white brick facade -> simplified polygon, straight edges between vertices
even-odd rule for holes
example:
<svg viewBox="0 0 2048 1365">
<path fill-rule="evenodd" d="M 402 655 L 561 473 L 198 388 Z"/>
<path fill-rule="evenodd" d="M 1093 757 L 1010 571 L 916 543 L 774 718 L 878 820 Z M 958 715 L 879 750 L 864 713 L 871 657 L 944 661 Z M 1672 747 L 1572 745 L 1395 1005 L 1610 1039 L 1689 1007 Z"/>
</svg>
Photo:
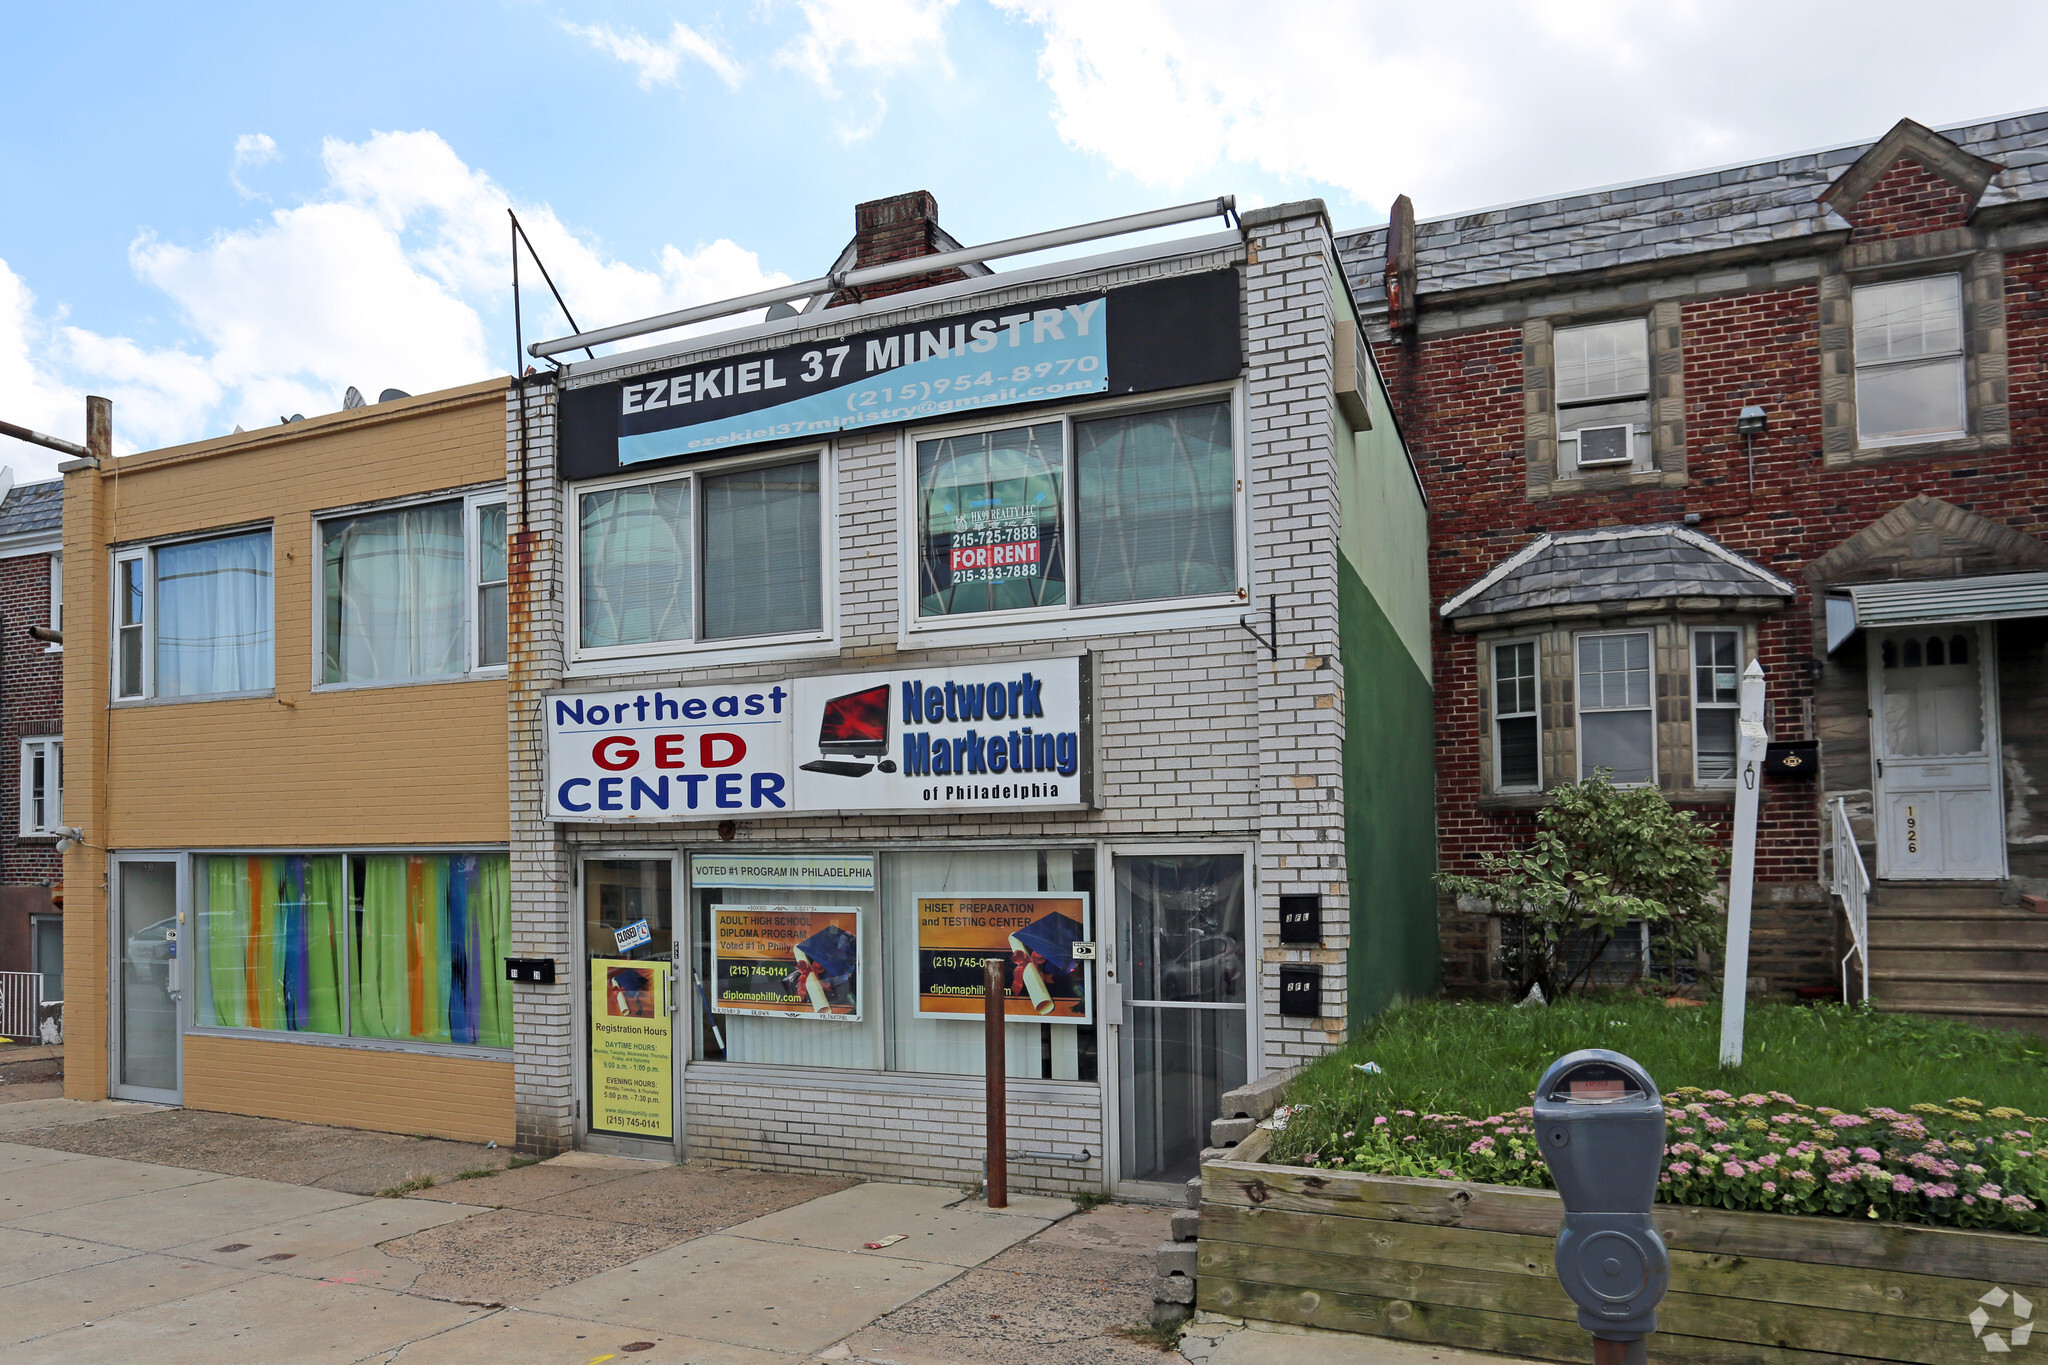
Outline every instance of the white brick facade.
<svg viewBox="0 0 2048 1365">
<path fill-rule="evenodd" d="M 552 386 L 529 391 L 527 432 L 510 431 L 512 862 L 515 952 L 559 959 L 563 982 L 517 988 L 517 1107 L 522 1144 L 555 1151 L 576 1141 L 572 858 L 588 847 L 710 851 L 737 847 L 869 851 L 1019 844 L 1094 848 L 1100 869 L 1120 847 L 1168 844 L 1248 853 L 1248 931 L 1261 946 L 1253 1077 L 1342 1041 L 1348 874 L 1344 855 L 1343 712 L 1337 657 L 1337 499 L 1332 408 L 1333 243 L 1317 205 L 1249 214 L 1242 245 L 1029 284 L 981 299 L 1008 302 L 1235 264 L 1243 274 L 1246 372 L 1238 393 L 1248 472 L 1252 599 L 1243 606 L 1104 622 L 1098 633 L 977 644 L 929 645 L 903 632 L 898 430 L 862 432 L 837 442 L 831 467 L 838 554 L 838 648 L 795 660 L 577 675 L 573 686 L 595 690 L 798 677 L 888 663 L 923 666 L 1090 651 L 1095 665 L 1095 811 L 1028 815 L 844 815 L 739 821 L 731 845 L 708 823 L 554 827 L 542 818 L 540 697 L 565 684 L 564 486 L 555 479 Z M 682 1095 L 687 1152 L 761 1165 L 960 1184 L 977 1178 L 982 1153 L 979 1078 L 712 1063 L 689 1066 Z M 1091 1152 L 1087 1166 L 1012 1163 L 1017 1188 L 1050 1192 L 1102 1187 L 1117 1065 L 1112 1029 L 1100 1034 L 1102 1083 L 1009 1081 L 1012 1149 Z M 1327 947 L 1291 956 L 1325 963 L 1322 1020 L 1279 1018 L 1276 897 L 1296 891 L 1322 894 Z M 1277 661 L 1236 620 L 1242 611 L 1264 633 L 1268 592 L 1276 594 L 1280 635 Z M 1097 878 L 1098 939 L 1112 934 L 1114 884 Z M 903 325 L 942 308 L 918 292 L 887 319 Z M 586 364 L 577 384 L 674 363 L 667 358 L 601 370 Z"/>
</svg>

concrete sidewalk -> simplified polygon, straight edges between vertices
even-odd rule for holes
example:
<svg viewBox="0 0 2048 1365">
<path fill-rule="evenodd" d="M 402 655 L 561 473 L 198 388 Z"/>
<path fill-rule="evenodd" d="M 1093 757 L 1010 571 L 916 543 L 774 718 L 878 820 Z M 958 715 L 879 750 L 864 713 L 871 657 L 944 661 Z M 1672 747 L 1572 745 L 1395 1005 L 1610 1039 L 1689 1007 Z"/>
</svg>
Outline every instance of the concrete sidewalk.
<svg viewBox="0 0 2048 1365">
<path fill-rule="evenodd" d="M 682 1167 L 579 1155 L 393 1198 L 0 1141 L 0 1362 L 150 1361 L 155 1365 L 192 1361 L 562 1362 L 577 1365 L 614 1357 L 697 1365 L 886 1361 L 904 1365 L 1058 1361 L 1138 1365 L 1174 1358 L 1103 1330 L 1141 1318 L 1160 1213 L 1106 1208 L 1074 1221 L 1069 1200 L 1018 1199 L 1008 1211 L 992 1212 L 943 1187 L 865 1184 L 811 1196 L 804 1177 Z M 112 1131 L 124 1122 L 82 1133 L 29 1132 L 37 1141 L 131 1142 Z M 749 1201 L 769 1211 L 723 1227 Z"/>
<path fill-rule="evenodd" d="M 1280 1328 L 1252 1330 L 1222 1322 L 1196 1322 L 1184 1330 L 1180 1354 L 1191 1365 L 1537 1365 L 1522 1358 L 1374 1338 L 1335 1332 Z"/>
</svg>

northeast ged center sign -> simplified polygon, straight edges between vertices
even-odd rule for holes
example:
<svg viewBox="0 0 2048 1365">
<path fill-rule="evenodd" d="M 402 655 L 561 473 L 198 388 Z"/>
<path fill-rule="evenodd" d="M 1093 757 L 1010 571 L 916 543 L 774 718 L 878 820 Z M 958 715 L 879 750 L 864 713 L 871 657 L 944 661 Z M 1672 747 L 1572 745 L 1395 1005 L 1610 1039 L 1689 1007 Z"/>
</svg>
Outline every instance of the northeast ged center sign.
<svg viewBox="0 0 2048 1365">
<path fill-rule="evenodd" d="M 1108 291 L 1029 300 L 733 356 L 569 391 L 562 398 L 561 469 L 567 479 L 592 478 L 655 462 L 695 461 L 753 445 L 810 439 L 842 431 L 972 415 L 975 411 L 1094 395 L 1142 393 L 1234 378 L 1242 371 L 1237 271 L 1225 270 L 1159 280 Z"/>
</svg>

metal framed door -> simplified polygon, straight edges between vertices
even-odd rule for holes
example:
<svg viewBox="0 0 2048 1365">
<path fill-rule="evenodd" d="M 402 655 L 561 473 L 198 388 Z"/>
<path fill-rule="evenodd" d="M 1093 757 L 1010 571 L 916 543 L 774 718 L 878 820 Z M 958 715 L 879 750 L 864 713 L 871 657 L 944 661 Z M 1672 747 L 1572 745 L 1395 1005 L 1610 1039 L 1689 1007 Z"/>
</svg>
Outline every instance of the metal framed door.
<svg viewBox="0 0 2048 1365">
<path fill-rule="evenodd" d="M 674 853 L 637 851 L 629 855 L 592 855 L 578 862 L 573 964 L 577 1028 L 577 1142 L 584 1149 L 673 1160 L 681 1154 L 681 1079 L 687 1036 L 676 994 L 678 950 L 684 941 L 678 917 L 682 890 L 680 860 Z M 646 938 L 640 941 L 636 927 L 644 921 Z"/>
<path fill-rule="evenodd" d="M 111 858 L 109 933 L 109 1093 L 112 1097 L 178 1105 L 182 1100 L 182 982 L 188 970 L 179 953 L 189 935 L 181 934 L 182 860 L 175 855 L 120 855 Z"/>
<path fill-rule="evenodd" d="M 1878 632 L 1870 642 L 1870 709 L 1879 878 L 1995 880 L 2007 875 L 1992 629 L 1979 624 L 1948 624 Z"/>
<path fill-rule="evenodd" d="M 1179 847 L 1162 850 L 1116 850 L 1112 856 L 1121 1010 L 1118 1044 L 1119 1091 L 1116 1104 L 1119 1184 L 1142 1196 L 1146 1187 L 1174 1187 L 1195 1176 L 1223 1093 L 1247 1082 L 1255 1044 L 1256 969 L 1249 953 L 1253 898 L 1247 850 Z"/>
</svg>

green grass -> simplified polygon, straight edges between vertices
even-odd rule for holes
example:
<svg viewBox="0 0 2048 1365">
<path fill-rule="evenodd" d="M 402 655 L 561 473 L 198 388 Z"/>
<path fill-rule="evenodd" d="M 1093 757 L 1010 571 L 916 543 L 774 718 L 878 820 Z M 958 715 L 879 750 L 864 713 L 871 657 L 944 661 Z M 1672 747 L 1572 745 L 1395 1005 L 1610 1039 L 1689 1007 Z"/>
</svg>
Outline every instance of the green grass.
<svg viewBox="0 0 2048 1365">
<path fill-rule="evenodd" d="M 1086 1213 L 1111 1202 L 1113 1197 L 1098 1190 L 1080 1190 L 1072 1193 L 1070 1197 L 1078 1213 Z"/>
<path fill-rule="evenodd" d="M 1527 1104 L 1540 1073 L 1552 1060 L 1582 1047 L 1603 1047 L 1625 1053 L 1644 1065 L 1664 1091 L 1683 1085 L 1742 1092 L 1781 1090 L 1808 1104 L 1854 1110 L 1877 1104 L 1904 1110 L 1915 1102 L 1944 1103 L 1960 1095 L 2037 1114 L 2048 1113 L 2048 1039 L 1860 1009 L 1753 1002 L 1748 1010 L 1743 1066 L 1725 1070 L 1718 1065 L 1719 1003 L 1671 1008 L 1655 997 L 1615 992 L 1530 1008 L 1470 1002 L 1429 1002 L 1392 1011 L 1368 1026 L 1361 1039 L 1313 1063 L 1289 1088 L 1288 1104 L 1319 1101 L 1340 1112 L 1381 1112 L 1402 1108 L 1477 1116 L 1504 1113 Z M 1369 1060 L 1383 1068 L 1376 1076 L 1353 1068 Z"/>
<path fill-rule="evenodd" d="M 421 1173 L 410 1177 L 400 1183 L 377 1192 L 378 1197 L 397 1198 L 434 1187 L 438 1181 L 433 1173 Z"/>
<path fill-rule="evenodd" d="M 509 1158 L 505 1169 L 509 1170 L 518 1169 L 539 1164 L 542 1159 L 536 1156 L 519 1155 L 515 1154 Z"/>
<path fill-rule="evenodd" d="M 495 1176 L 503 1168 L 492 1166 L 481 1166 L 463 1170 L 455 1174 L 454 1179 L 458 1181 L 471 1180 Z"/>
</svg>

